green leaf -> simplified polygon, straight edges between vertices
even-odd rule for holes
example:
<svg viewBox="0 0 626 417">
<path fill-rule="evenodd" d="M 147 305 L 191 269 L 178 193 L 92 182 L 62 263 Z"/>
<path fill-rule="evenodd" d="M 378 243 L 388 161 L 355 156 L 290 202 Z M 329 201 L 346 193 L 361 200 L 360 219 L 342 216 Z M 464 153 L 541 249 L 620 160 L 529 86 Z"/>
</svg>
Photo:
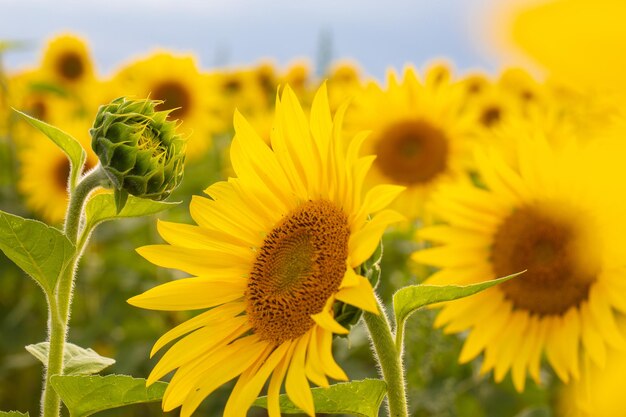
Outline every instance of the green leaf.
<svg viewBox="0 0 626 417">
<path fill-rule="evenodd" d="M 379 409 L 386 392 L 386 385 L 384 381 L 375 379 L 365 379 L 365 380 L 334 384 L 327 388 L 311 388 L 315 405 L 315 409 L 316 413 L 327 414 L 349 414 L 368 417 L 377 417 L 379 413 Z M 284 393 L 279 398 L 281 412 L 287 414 L 305 413 L 292 403 Z M 260 397 L 255 401 L 254 406 L 267 408 L 267 397 Z"/>
<path fill-rule="evenodd" d="M 161 401 L 168 383 L 157 382 L 146 388 L 146 380 L 125 375 L 91 376 L 69 376 L 53 375 L 50 382 L 70 412 L 70 417 L 83 417 L 91 415 L 97 412 L 127 405 Z"/>
<path fill-rule="evenodd" d="M 71 343 L 66 343 L 64 351 L 64 375 L 89 375 L 97 373 L 109 366 L 115 363 L 114 359 L 101 356 L 90 348 L 86 349 Z M 41 343 L 25 346 L 26 350 L 45 365 L 47 365 L 49 350 L 49 342 L 41 342 Z"/>
<path fill-rule="evenodd" d="M 120 215 L 119 214 L 123 209 L 126 204 L 127 200 L 128 200 L 129 194 L 126 190 L 122 189 L 115 189 L 114 192 L 114 198 L 116 210 L 116 214 Z"/>
<path fill-rule="evenodd" d="M 64 272 L 74 255 L 75 247 L 62 232 L 41 222 L 24 218 L 0 211 L 0 249 L 10 259 L 35 280 L 50 297 L 52 295 L 59 276 Z"/>
<path fill-rule="evenodd" d="M 27 413 L 23 413 L 16 411 L 11 411 L 7 412 L 3 411 L 0 411 L 0 417 L 29 417 L 28 411 Z"/>
<path fill-rule="evenodd" d="M 99 194 L 92 197 L 88 202 L 86 208 L 86 217 L 87 219 L 86 230 L 90 230 L 101 223 L 119 218 L 124 218 L 139 217 L 159 213 L 175 206 L 180 203 L 176 202 L 166 202 L 140 198 L 130 195 L 124 206 L 118 214 L 114 194 L 108 194 Z"/>
<path fill-rule="evenodd" d="M 469 285 L 463 286 L 450 285 L 444 286 L 422 285 L 415 285 L 402 288 L 395 293 L 393 297 L 393 303 L 396 320 L 396 329 L 402 329 L 407 318 L 413 313 L 420 308 L 435 303 L 454 300 L 472 295 L 506 281 L 519 275 L 524 271 L 505 277 Z"/>
<path fill-rule="evenodd" d="M 78 141 L 70 135 L 56 127 L 48 124 L 16 109 L 13 109 L 29 123 L 40 131 L 53 141 L 59 148 L 65 152 L 71 162 L 70 183 L 70 189 L 73 190 L 80 174 L 81 174 L 86 158 L 86 152 Z M 41 158 L 46 158 L 43 154 Z"/>
</svg>

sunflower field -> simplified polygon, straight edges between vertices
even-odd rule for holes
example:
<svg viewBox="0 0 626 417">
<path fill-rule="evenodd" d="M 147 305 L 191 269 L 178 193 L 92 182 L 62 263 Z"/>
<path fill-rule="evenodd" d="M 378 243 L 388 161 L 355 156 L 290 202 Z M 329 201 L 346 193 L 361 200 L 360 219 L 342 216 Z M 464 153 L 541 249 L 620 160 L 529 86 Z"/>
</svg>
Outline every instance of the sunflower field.
<svg viewBox="0 0 626 417">
<path fill-rule="evenodd" d="M 27 70 L 2 67 L 2 58 L 20 48 L 20 42 L 0 42 L 0 416 L 225 416 L 338 415 L 410 417 L 625 417 L 621 391 L 626 381 L 626 184 L 626 6 L 618 1 L 553 0 L 521 8 L 506 30 L 529 65 L 508 65 L 496 73 L 480 70 L 461 72 L 445 58 L 389 69 L 383 80 L 367 76 L 355 60 L 337 60 L 319 69 L 302 60 L 280 67 L 271 57 L 248 66 L 202 69 L 195 55 L 166 49 L 147 51 L 103 77 L 88 40 L 74 33 L 53 34 L 40 48 L 40 59 Z"/>
</svg>

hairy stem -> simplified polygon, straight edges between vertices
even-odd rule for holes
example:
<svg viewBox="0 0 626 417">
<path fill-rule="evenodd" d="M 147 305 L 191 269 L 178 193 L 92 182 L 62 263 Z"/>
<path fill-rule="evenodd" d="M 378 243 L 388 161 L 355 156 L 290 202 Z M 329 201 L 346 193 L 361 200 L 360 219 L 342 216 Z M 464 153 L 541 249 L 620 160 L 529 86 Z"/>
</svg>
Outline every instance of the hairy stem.
<svg viewBox="0 0 626 417">
<path fill-rule="evenodd" d="M 401 348 L 397 348 L 395 342 L 388 319 L 383 306 L 378 299 L 379 315 L 364 312 L 364 317 L 374 348 L 383 378 L 387 385 L 387 397 L 388 413 L 390 417 L 408 417 L 408 411 L 404 373 Z"/>
<path fill-rule="evenodd" d="M 41 413 L 43 417 L 60 417 L 60 399 L 58 395 L 50 385 L 50 378 L 54 375 L 63 375 L 63 356 L 67 335 L 73 291 L 74 280 L 78 264 L 88 240 L 89 231 L 82 230 L 81 238 L 77 243 L 77 238 L 83 214 L 83 208 L 86 200 L 90 193 L 106 179 L 106 174 L 99 166 L 89 173 L 79 182 L 71 196 L 65 220 L 65 234 L 75 246 L 75 251 L 70 262 L 59 278 L 53 297 L 49 301 L 49 345 L 48 360 L 42 396 L 42 404 Z"/>
<path fill-rule="evenodd" d="M 96 168 L 83 177 L 74 190 L 71 195 L 65 219 L 64 232 L 73 244 L 76 244 L 77 236 L 82 218 L 83 206 L 89 194 L 97 187 L 107 180 L 106 174 L 99 164 Z"/>
</svg>

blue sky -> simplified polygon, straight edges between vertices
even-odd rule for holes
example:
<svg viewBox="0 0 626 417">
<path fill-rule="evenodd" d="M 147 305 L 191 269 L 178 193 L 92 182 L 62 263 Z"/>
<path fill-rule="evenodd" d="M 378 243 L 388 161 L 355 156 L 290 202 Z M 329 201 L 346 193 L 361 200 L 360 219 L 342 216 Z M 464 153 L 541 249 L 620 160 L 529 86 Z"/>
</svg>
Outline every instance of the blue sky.
<svg viewBox="0 0 626 417">
<path fill-rule="evenodd" d="M 64 30 L 86 36 L 101 74 L 106 75 L 127 61 L 160 47 L 182 52 L 192 52 L 196 54 L 202 67 L 206 69 L 224 65 L 251 65 L 265 58 L 272 58 L 281 67 L 298 58 L 307 58 L 315 65 L 321 38 L 331 39 L 330 44 L 333 58 L 350 58 L 359 63 L 366 74 L 382 79 L 388 67 L 401 68 L 408 62 L 420 67 L 430 60 L 441 57 L 449 58 L 460 71 L 479 68 L 492 71 L 496 68 L 497 58 L 479 36 L 493 0 L 276 0 L 269 1 L 236 0 L 0 0 L 0 39 L 27 40 L 31 46 L 28 50 L 10 52 L 5 58 L 5 65 L 10 69 L 36 64 L 45 39 Z"/>
</svg>

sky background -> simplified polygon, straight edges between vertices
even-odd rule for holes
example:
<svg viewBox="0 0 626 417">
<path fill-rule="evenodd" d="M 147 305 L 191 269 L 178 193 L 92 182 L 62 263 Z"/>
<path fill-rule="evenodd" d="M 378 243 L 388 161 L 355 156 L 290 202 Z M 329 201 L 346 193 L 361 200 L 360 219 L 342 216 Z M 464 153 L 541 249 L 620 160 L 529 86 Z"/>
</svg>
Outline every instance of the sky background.
<svg viewBox="0 0 626 417">
<path fill-rule="evenodd" d="M 100 72 L 104 77 L 126 62 L 159 48 L 195 53 L 203 69 L 241 65 L 253 65 L 264 58 L 270 58 L 281 67 L 299 58 L 307 58 L 313 66 L 319 61 L 320 45 L 325 44 L 334 59 L 346 58 L 356 61 L 367 75 L 382 79 L 388 67 L 401 69 L 407 62 L 419 67 L 436 58 L 448 58 L 461 73 L 471 69 L 482 69 L 493 73 L 499 65 L 499 59 L 485 39 L 484 30 L 489 24 L 489 14 L 496 0 L 276 0 L 269 1 L 249 0 L 0 0 L 0 39 L 28 41 L 28 48 L 8 53 L 4 58 L 5 66 L 10 70 L 37 65 L 45 39 L 63 32 L 76 33 L 86 38 Z"/>
</svg>

